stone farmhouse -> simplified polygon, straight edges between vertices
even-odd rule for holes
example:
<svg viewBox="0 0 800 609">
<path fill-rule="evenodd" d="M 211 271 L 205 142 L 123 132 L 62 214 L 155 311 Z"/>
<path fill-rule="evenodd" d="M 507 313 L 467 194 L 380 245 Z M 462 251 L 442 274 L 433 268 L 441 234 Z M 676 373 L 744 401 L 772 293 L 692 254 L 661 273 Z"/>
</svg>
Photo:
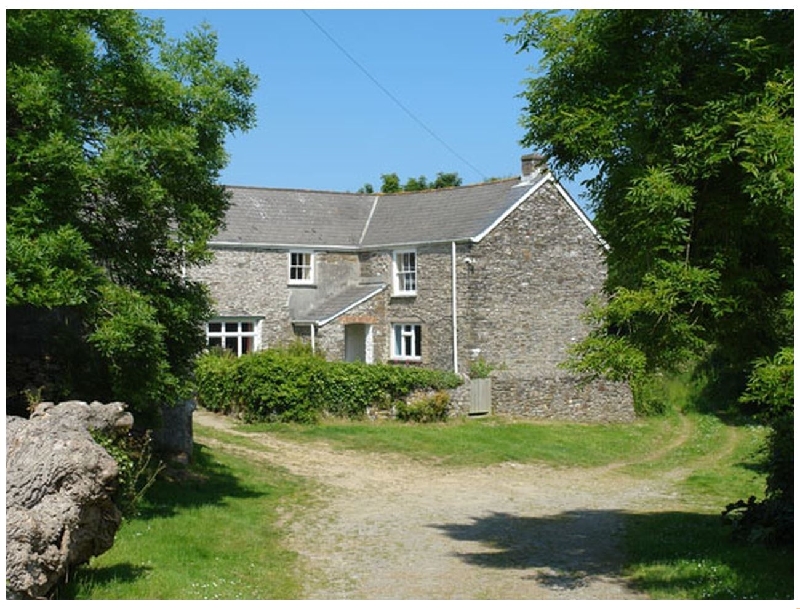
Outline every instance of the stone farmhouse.
<svg viewBox="0 0 800 609">
<path fill-rule="evenodd" d="M 605 278 L 604 243 L 588 219 L 535 154 L 523 156 L 521 177 L 456 188 L 392 194 L 363 194 L 263 188 L 231 187 L 232 201 L 224 227 L 211 242 L 214 261 L 191 275 L 209 286 L 216 305 L 216 316 L 206 324 L 207 344 L 222 346 L 240 354 L 302 338 L 333 359 L 426 366 L 469 375 L 471 364 L 479 358 L 493 367 L 491 400 L 493 412 L 523 416 L 594 421 L 629 420 L 634 416 L 628 387 L 603 381 L 585 385 L 558 366 L 570 345 L 583 338 L 588 331 L 581 319 L 587 299 L 599 292 Z"/>
</svg>

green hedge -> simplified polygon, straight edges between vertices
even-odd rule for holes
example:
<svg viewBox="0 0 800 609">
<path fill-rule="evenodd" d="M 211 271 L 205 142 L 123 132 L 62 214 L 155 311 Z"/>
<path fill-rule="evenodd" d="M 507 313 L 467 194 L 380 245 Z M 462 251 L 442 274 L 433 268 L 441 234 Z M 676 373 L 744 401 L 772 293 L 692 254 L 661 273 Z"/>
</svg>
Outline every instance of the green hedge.
<svg viewBox="0 0 800 609">
<path fill-rule="evenodd" d="M 363 417 L 370 407 L 388 407 L 397 400 L 401 400 L 416 390 L 440 390 L 456 388 L 461 382 L 461 378 L 452 373 L 407 366 L 381 365 L 369 365 L 361 363 L 329 362 L 302 349 L 293 347 L 265 350 L 237 358 L 216 352 L 205 354 L 199 358 L 196 369 L 199 405 L 210 410 L 225 413 L 238 413 L 249 421 L 315 422 L 322 413 L 353 418 Z"/>
</svg>

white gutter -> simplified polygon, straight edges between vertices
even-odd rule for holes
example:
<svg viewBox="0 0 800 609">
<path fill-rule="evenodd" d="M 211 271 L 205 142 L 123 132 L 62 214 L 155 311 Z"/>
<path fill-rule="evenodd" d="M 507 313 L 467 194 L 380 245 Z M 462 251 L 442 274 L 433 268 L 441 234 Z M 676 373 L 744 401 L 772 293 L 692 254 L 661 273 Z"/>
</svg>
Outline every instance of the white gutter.
<svg viewBox="0 0 800 609">
<path fill-rule="evenodd" d="M 456 252 L 456 241 L 451 241 L 451 262 L 452 284 L 451 288 L 452 292 L 452 321 L 453 343 L 453 365 L 454 373 L 458 374 L 459 370 L 458 351 L 458 332 L 457 309 L 457 275 Z"/>
<path fill-rule="evenodd" d="M 316 336 L 315 325 L 311 323 L 310 327 L 311 345 L 312 349 L 312 353 L 316 353 L 316 347 L 315 340 Z"/>
<path fill-rule="evenodd" d="M 208 244 L 210 248 L 225 249 L 246 249 L 285 250 L 333 251 L 356 252 L 360 251 L 359 246 L 343 246 L 319 244 L 311 245 L 293 244 L 260 243 L 213 241 L 209 241 Z"/>
</svg>

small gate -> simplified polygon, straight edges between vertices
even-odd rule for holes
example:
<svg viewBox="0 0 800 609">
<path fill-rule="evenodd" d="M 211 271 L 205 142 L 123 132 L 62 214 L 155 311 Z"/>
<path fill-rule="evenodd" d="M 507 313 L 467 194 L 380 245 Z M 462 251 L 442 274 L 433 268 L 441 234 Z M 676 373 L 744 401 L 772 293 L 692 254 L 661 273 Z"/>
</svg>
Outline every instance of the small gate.
<svg viewBox="0 0 800 609">
<path fill-rule="evenodd" d="M 470 398 L 469 415 L 491 414 L 491 378 L 479 378 L 470 380 Z"/>
</svg>

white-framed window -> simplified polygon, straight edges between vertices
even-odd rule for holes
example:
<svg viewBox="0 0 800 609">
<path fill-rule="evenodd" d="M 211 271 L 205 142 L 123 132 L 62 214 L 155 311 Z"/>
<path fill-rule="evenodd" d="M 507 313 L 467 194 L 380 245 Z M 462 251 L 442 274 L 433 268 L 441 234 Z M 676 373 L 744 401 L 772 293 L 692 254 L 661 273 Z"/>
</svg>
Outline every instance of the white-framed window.
<svg viewBox="0 0 800 609">
<path fill-rule="evenodd" d="M 208 347 L 220 347 L 230 351 L 238 356 L 258 350 L 259 346 L 259 333 L 260 320 L 252 318 L 218 318 L 209 321 L 206 325 L 206 338 Z"/>
<path fill-rule="evenodd" d="M 421 360 L 421 325 L 417 324 L 399 323 L 392 325 L 392 360 L 417 361 Z"/>
<path fill-rule="evenodd" d="M 290 251 L 288 254 L 288 278 L 289 284 L 313 284 L 314 280 L 314 256 L 313 252 L 307 251 Z"/>
<path fill-rule="evenodd" d="M 398 250 L 393 253 L 393 295 L 406 296 L 416 295 L 417 289 L 417 255 L 415 250 Z"/>
</svg>

